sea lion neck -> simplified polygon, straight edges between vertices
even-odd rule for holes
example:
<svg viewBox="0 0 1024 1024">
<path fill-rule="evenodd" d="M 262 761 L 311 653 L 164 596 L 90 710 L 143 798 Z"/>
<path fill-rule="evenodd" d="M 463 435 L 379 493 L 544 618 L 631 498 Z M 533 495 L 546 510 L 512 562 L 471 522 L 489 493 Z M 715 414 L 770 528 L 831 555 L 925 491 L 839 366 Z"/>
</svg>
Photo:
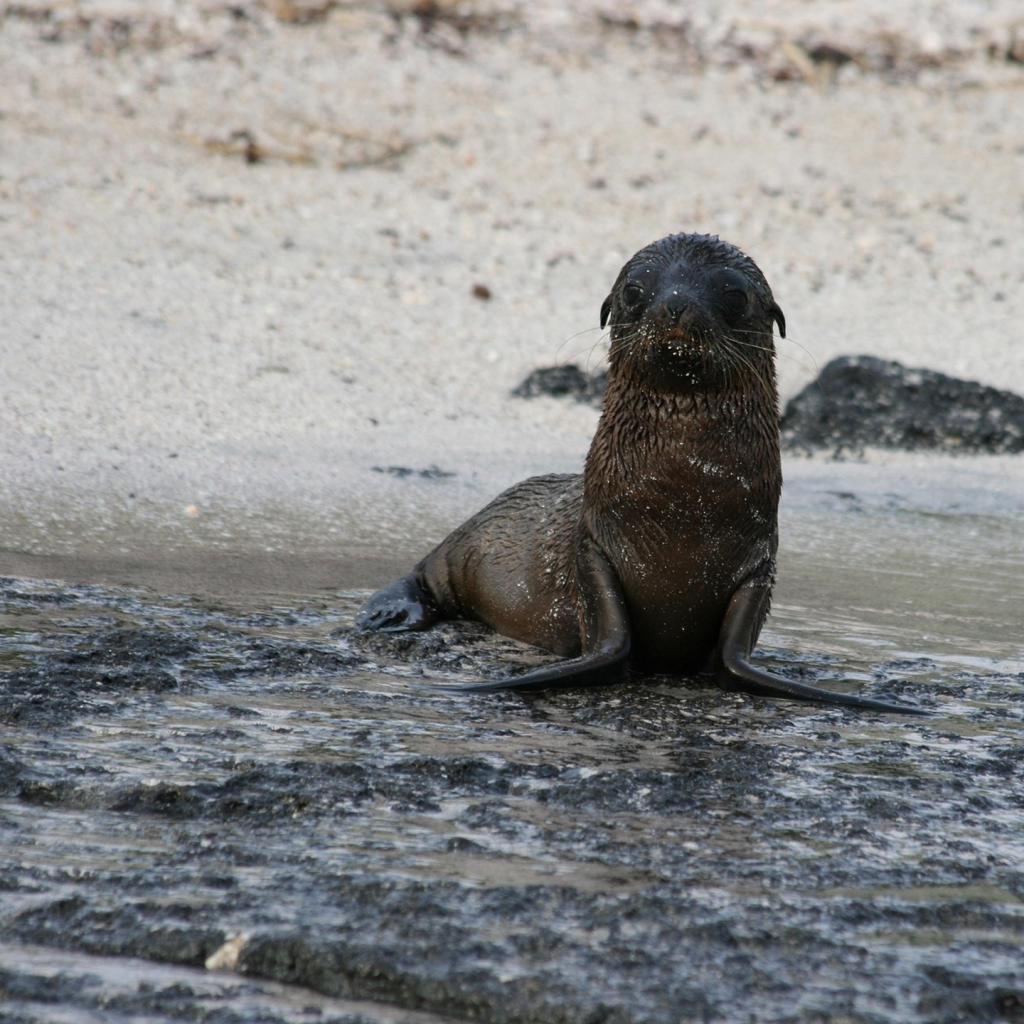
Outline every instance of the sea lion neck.
<svg viewBox="0 0 1024 1024">
<path fill-rule="evenodd" d="M 693 467 L 702 466 L 717 476 L 731 475 L 758 482 L 758 489 L 777 494 L 781 486 L 781 473 L 776 390 L 772 378 L 764 383 L 747 378 L 713 392 L 662 393 L 622 375 L 610 374 L 604 409 L 587 456 L 584 473 L 584 492 L 589 500 L 635 491 L 640 482 L 645 490 L 674 492 L 683 487 L 702 486 Z"/>
</svg>

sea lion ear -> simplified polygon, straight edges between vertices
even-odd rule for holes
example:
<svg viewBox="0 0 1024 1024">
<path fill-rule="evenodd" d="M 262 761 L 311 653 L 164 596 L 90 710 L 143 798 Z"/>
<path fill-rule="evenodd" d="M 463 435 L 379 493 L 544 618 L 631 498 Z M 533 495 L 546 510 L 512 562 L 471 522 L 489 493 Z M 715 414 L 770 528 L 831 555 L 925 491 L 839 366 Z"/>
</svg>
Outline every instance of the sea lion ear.
<svg viewBox="0 0 1024 1024">
<path fill-rule="evenodd" d="M 779 329 L 780 337 L 785 338 L 786 334 L 785 316 L 778 304 L 773 301 L 771 308 L 772 316 Z"/>
<path fill-rule="evenodd" d="M 601 307 L 600 320 L 600 326 L 602 329 L 606 326 L 612 305 L 612 295 L 610 294 L 604 301 Z"/>
</svg>

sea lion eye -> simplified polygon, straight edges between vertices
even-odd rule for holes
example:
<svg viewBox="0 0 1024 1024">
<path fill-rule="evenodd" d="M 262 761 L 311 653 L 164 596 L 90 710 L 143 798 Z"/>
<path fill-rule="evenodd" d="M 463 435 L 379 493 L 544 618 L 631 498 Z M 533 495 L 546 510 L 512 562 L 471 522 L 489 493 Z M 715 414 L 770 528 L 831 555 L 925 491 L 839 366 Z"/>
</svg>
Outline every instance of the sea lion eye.
<svg viewBox="0 0 1024 1024">
<path fill-rule="evenodd" d="M 724 268 L 715 274 L 711 282 L 711 287 L 721 313 L 728 321 L 742 316 L 748 307 L 748 283 L 745 276 L 731 268 Z"/>
<path fill-rule="evenodd" d="M 624 304 L 628 307 L 634 307 L 644 298 L 644 290 L 637 282 L 628 282 L 623 289 L 622 296 Z"/>
<path fill-rule="evenodd" d="M 737 315 L 743 313 L 747 307 L 748 299 L 746 292 L 732 288 L 727 288 L 722 295 L 722 300 L 728 312 Z"/>
</svg>

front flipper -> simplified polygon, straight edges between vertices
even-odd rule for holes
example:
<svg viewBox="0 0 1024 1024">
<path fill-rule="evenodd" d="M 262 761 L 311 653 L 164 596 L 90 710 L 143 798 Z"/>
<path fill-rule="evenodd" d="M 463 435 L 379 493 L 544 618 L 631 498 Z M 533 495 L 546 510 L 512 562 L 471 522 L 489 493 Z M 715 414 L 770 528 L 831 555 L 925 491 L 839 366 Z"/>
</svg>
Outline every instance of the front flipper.
<svg viewBox="0 0 1024 1024">
<path fill-rule="evenodd" d="M 930 715 L 928 711 L 912 707 L 888 703 L 852 694 L 834 692 L 786 679 L 757 668 L 750 663 L 749 658 L 769 595 L 768 587 L 746 586 L 737 590 L 730 601 L 723 623 L 719 639 L 718 666 L 723 682 L 743 692 L 754 695 L 832 704 L 884 712 L 913 715 Z"/>
<path fill-rule="evenodd" d="M 628 617 L 620 584 L 612 568 L 601 552 L 589 541 L 583 541 L 578 561 L 580 572 L 579 586 L 583 605 L 583 652 L 581 656 L 531 671 L 521 676 L 465 685 L 445 685 L 437 688 L 456 692 L 533 691 L 549 689 L 607 685 L 621 682 L 625 678 L 631 646 L 631 637 Z"/>
<path fill-rule="evenodd" d="M 424 630 L 438 620 L 440 613 L 433 598 L 422 583 L 418 574 L 414 572 L 389 584 L 372 595 L 357 615 L 355 624 L 357 629 L 367 631 L 396 632 Z"/>
</svg>

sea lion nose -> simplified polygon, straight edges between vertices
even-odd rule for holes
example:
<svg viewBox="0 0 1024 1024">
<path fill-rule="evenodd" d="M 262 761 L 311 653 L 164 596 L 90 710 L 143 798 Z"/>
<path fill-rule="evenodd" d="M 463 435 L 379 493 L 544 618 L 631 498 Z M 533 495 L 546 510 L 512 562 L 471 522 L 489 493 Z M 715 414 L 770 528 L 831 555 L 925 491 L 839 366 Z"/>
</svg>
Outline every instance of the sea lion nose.
<svg viewBox="0 0 1024 1024">
<path fill-rule="evenodd" d="M 692 305 L 692 296 L 681 290 L 675 289 L 666 295 L 662 303 L 664 319 L 670 324 L 680 324 Z"/>
</svg>

